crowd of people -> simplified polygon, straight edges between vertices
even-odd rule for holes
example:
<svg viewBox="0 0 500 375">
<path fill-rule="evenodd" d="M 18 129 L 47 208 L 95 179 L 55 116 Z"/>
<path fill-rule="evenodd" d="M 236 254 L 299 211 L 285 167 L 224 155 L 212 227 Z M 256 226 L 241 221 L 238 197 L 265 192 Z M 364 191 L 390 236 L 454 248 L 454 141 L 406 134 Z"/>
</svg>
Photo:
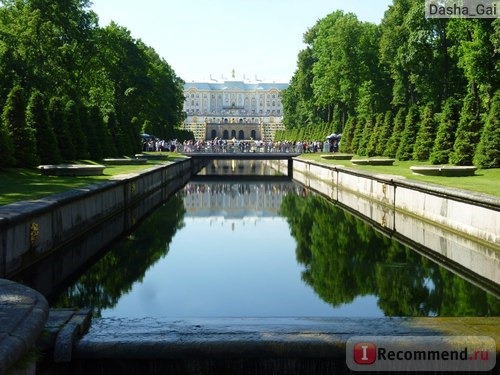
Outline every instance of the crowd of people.
<svg viewBox="0 0 500 375">
<path fill-rule="evenodd" d="M 288 141 L 276 141 L 246 140 L 239 140 L 233 139 L 229 140 L 218 138 L 211 140 L 192 140 L 181 142 L 174 140 L 167 141 L 151 137 L 143 140 L 143 151 L 156 152 L 176 151 L 181 152 L 259 152 L 271 153 L 273 152 L 288 153 L 328 152 L 338 152 L 339 140 L 314 141 L 310 142 L 304 141 L 298 141 L 294 142 Z"/>
</svg>

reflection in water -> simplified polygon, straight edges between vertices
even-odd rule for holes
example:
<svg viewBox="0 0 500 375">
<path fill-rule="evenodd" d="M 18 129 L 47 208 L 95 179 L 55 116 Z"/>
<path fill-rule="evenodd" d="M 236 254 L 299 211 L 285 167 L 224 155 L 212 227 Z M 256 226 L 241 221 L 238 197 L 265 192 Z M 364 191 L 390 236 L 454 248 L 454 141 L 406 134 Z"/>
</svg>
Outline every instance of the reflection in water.
<svg viewBox="0 0 500 375">
<path fill-rule="evenodd" d="M 500 300 L 425 258 L 408 248 L 376 231 L 366 223 L 317 195 L 302 196 L 290 194 L 284 198 L 280 212 L 286 217 L 297 244 L 296 252 L 298 261 L 305 266 L 302 277 L 322 298 L 333 306 L 349 303 L 359 296 L 375 294 L 378 298 L 378 305 L 387 316 L 496 316 L 500 314 Z"/>
<path fill-rule="evenodd" d="M 408 248 L 376 231 L 370 225 L 293 182 L 232 183 L 190 183 L 142 223 L 135 232 L 119 244 L 81 277 L 60 299 L 57 306 L 93 307 L 97 315 L 130 317 L 153 316 L 186 317 L 203 316 L 486 316 L 499 315 L 500 309 L 499 300 Z"/>
<path fill-rule="evenodd" d="M 273 176 L 281 174 L 273 168 L 271 168 L 266 162 L 255 160 L 212 160 L 203 170 L 198 173 L 199 176 L 246 176 L 250 175 L 267 176 Z"/>
<path fill-rule="evenodd" d="M 133 283 L 141 280 L 151 266 L 168 253 L 171 240 L 175 233 L 183 227 L 183 219 L 185 211 L 182 199 L 179 195 L 174 195 L 152 215 L 145 219 L 143 223 L 130 235 L 118 243 L 113 249 L 105 255 L 60 296 L 53 307 L 90 307 L 94 309 L 94 315 L 99 316 L 101 310 L 115 306 L 121 296 L 131 290 Z"/>
</svg>

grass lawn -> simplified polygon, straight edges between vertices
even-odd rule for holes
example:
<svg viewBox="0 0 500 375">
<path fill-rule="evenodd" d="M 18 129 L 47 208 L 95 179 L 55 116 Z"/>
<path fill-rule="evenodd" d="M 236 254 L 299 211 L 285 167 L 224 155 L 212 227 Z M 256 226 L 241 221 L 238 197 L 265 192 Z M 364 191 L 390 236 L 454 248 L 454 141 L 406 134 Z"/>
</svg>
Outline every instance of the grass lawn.
<svg viewBox="0 0 500 375">
<path fill-rule="evenodd" d="M 21 168 L 0 170 L 0 205 L 4 205 L 18 201 L 38 199 L 45 196 L 62 192 L 69 189 L 80 187 L 107 180 L 116 175 L 130 173 L 149 168 L 154 165 L 162 164 L 183 156 L 175 153 L 162 153 L 166 158 L 162 160 L 150 160 L 147 164 L 141 165 L 125 165 L 107 166 L 104 171 L 104 174 L 99 176 L 42 176 L 37 168 L 29 169 Z M 95 164 L 94 162 L 88 161 L 79 162 L 80 163 Z"/>
<path fill-rule="evenodd" d="M 426 176 L 414 175 L 410 169 L 411 166 L 422 165 L 430 165 L 430 162 L 402 161 L 395 161 L 392 166 L 377 166 L 355 165 L 349 160 L 329 160 L 321 158 L 322 153 L 308 153 L 300 156 L 300 158 L 317 161 L 325 164 L 334 165 L 339 165 L 358 170 L 362 170 L 372 172 L 378 172 L 382 174 L 398 175 L 409 179 L 441 185 L 484 193 L 492 195 L 500 196 L 500 168 L 477 170 L 475 176 L 459 177 Z"/>
</svg>

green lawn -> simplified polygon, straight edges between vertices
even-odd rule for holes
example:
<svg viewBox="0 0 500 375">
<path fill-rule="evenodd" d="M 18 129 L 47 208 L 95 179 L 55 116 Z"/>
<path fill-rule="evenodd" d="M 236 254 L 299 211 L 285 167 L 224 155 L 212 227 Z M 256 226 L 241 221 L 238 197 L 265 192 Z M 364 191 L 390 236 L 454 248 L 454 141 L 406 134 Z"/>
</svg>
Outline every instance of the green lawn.
<svg viewBox="0 0 500 375">
<path fill-rule="evenodd" d="M 22 200 L 31 200 L 40 198 L 45 196 L 62 192 L 69 189 L 80 187 L 107 180 L 116 175 L 130 173 L 149 168 L 154 165 L 161 164 L 175 159 L 182 156 L 174 153 L 163 153 L 166 159 L 160 160 L 148 161 L 148 164 L 141 165 L 107 166 L 102 176 L 42 176 L 37 168 L 29 169 L 14 169 L 0 170 L 0 206 Z M 93 162 L 87 161 L 85 163 L 91 163 Z"/>
<path fill-rule="evenodd" d="M 378 172 L 384 174 L 398 175 L 409 179 L 432 183 L 440 185 L 474 191 L 493 195 L 500 196 L 500 169 L 489 169 L 477 170 L 475 176 L 461 177 L 422 176 L 413 174 L 409 167 L 416 165 L 429 165 L 429 162 L 401 161 L 395 161 L 392 166 L 368 166 L 354 165 L 348 160 L 329 160 L 321 158 L 322 153 L 309 153 L 299 156 L 304 159 L 312 160 L 331 165 L 339 165 L 358 170 L 362 170 L 372 172 Z"/>
</svg>

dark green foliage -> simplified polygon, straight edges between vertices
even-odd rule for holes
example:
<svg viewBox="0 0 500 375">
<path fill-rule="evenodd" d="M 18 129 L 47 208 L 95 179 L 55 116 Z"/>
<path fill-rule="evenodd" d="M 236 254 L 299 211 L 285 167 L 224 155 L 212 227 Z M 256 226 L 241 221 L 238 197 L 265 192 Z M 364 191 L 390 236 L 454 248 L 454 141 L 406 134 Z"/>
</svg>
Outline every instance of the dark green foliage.
<svg viewBox="0 0 500 375">
<path fill-rule="evenodd" d="M 352 301 L 359 296 L 373 295 L 378 298 L 377 304 L 387 316 L 494 316 L 499 313 L 500 305 L 498 299 L 444 268 L 378 232 L 368 223 L 350 214 L 321 197 L 313 195 L 302 196 L 295 194 L 287 194 L 283 199 L 279 214 L 286 218 L 292 235 L 296 242 L 296 257 L 298 262 L 303 265 L 302 278 L 324 301 L 334 306 L 338 306 Z"/>
<path fill-rule="evenodd" d="M 352 143 L 356 129 L 356 117 L 352 115 L 348 119 L 345 126 L 342 136 L 340 146 L 340 151 L 342 152 L 349 153 L 353 152 L 352 149 Z"/>
<path fill-rule="evenodd" d="M 11 88 L 17 83 L 30 93 L 37 90 L 43 93 L 45 98 L 56 98 L 49 103 L 47 113 L 57 138 L 59 151 L 65 161 L 88 157 L 88 148 L 93 147 L 95 152 L 98 146 L 86 144 L 87 128 L 80 126 L 88 121 L 78 117 L 90 107 L 97 106 L 102 114 L 115 113 L 117 128 L 121 142 L 111 142 L 108 129 L 93 129 L 103 137 L 106 153 L 129 154 L 140 149 L 140 128 L 132 119 L 137 118 L 140 124 L 147 120 L 156 125 L 155 134 L 168 138 L 173 137 L 174 129 L 182 122 L 183 83 L 170 66 L 152 48 L 133 38 L 128 30 L 113 23 L 105 28 L 99 28 L 96 14 L 90 10 L 91 3 L 87 0 L 47 1 L 28 0 L 24 1 L 2 1 L 0 7 L 0 103 L 3 105 Z M 1 164 L 13 165 L 12 152 L 7 152 L 15 138 L 6 127 L 0 133 Z M 18 155 L 19 163 L 25 165 L 24 156 Z M 115 150 L 115 143 L 120 144 L 125 149 Z M 54 159 L 48 156 L 44 156 L 45 160 Z"/>
<path fill-rule="evenodd" d="M 104 152 L 102 139 L 99 135 L 98 127 L 102 124 L 102 120 L 99 108 L 94 106 L 89 109 L 87 114 L 85 116 L 86 122 L 87 122 L 85 127 L 88 141 L 88 149 L 90 154 L 90 158 L 94 160 L 99 160 L 103 159 Z"/>
<path fill-rule="evenodd" d="M 49 120 L 55 132 L 59 150 L 64 161 L 74 161 L 76 156 L 71 130 L 68 125 L 65 114 L 65 100 L 59 97 L 53 97 L 50 101 L 48 110 Z"/>
<path fill-rule="evenodd" d="M 358 155 L 362 155 L 366 156 L 368 155 L 367 151 L 367 147 L 374 130 L 374 121 L 373 117 L 371 115 L 364 117 L 364 124 L 361 138 L 359 144 L 357 152 Z M 360 121 L 363 122 L 363 120 Z"/>
<path fill-rule="evenodd" d="M 480 141 L 474 157 L 474 164 L 481 168 L 500 168 L 500 90 L 497 90 L 492 101 L 489 114 L 486 119 L 484 128 L 482 132 Z"/>
<path fill-rule="evenodd" d="M 383 124 L 379 132 L 379 136 L 375 151 L 376 155 L 384 155 L 385 150 L 392 131 L 393 119 L 392 113 L 389 109 L 384 116 Z"/>
<path fill-rule="evenodd" d="M 112 150 L 113 151 L 112 156 L 123 156 L 119 154 L 122 152 L 123 154 L 123 150 L 127 149 L 127 140 L 123 131 L 119 125 L 116 116 L 114 112 L 110 112 L 107 117 L 107 127 L 110 133 L 112 140 L 113 147 Z"/>
<path fill-rule="evenodd" d="M 401 107 L 394 118 L 394 123 L 392 127 L 392 132 L 388 140 L 387 145 L 384 151 L 383 155 L 392 158 L 396 157 L 396 155 L 400 142 L 401 138 L 405 125 L 405 118 L 406 114 L 405 109 Z"/>
<path fill-rule="evenodd" d="M 452 150 L 455 139 L 455 135 L 459 118 L 460 107 L 461 105 L 460 101 L 454 98 L 449 98 L 444 104 L 442 112 L 439 117 L 439 124 L 436 137 L 431 154 L 430 154 L 429 159 L 432 164 L 448 164 L 449 155 Z"/>
<path fill-rule="evenodd" d="M 375 126 L 374 128 L 366 149 L 366 155 L 370 157 L 377 155 L 377 151 L 376 151 L 378 143 L 380 142 L 381 131 L 383 130 L 384 120 L 384 113 L 380 113 L 376 115 Z"/>
<path fill-rule="evenodd" d="M 352 139 L 351 144 L 351 152 L 353 153 L 357 153 L 360 145 L 363 133 L 364 126 L 364 122 L 363 119 L 357 119 L 355 122 L 355 128 Z"/>
<path fill-rule="evenodd" d="M 419 111 L 417 105 L 412 105 L 409 110 L 406 116 L 405 121 L 405 126 L 398 149 L 396 156 L 398 160 L 411 160 L 413 155 L 413 149 L 415 141 L 419 126 Z"/>
<path fill-rule="evenodd" d="M 27 125 L 25 115 L 25 108 L 26 106 L 23 94 L 23 89 L 19 86 L 13 87 L 8 96 L 2 114 L 2 120 L 10 136 L 11 134 L 14 153 L 15 164 L 19 166 L 36 166 L 39 162 L 36 144 L 35 131 L 32 127 Z"/>
<path fill-rule="evenodd" d="M 480 139 L 480 131 L 482 126 L 479 115 L 480 115 L 480 111 L 477 97 L 473 92 L 469 92 L 464 100 L 456 133 L 453 149 L 449 158 L 450 163 L 457 165 L 472 165 L 475 150 Z"/>
<path fill-rule="evenodd" d="M 35 130 L 38 154 L 42 164 L 56 164 L 62 161 L 55 134 L 47 114 L 46 107 L 43 95 L 36 89 L 32 94 L 29 100 L 26 111 L 26 122 L 28 126 Z"/>
<path fill-rule="evenodd" d="M 73 100 L 69 100 L 65 106 L 65 121 L 72 137 L 72 143 L 75 149 L 74 151 L 76 159 L 88 159 L 87 141 L 86 137 L 83 131 L 80 116 L 80 110 L 77 104 Z"/>
<path fill-rule="evenodd" d="M 436 122 L 434 118 L 434 103 L 429 103 L 424 107 L 418 132 L 413 151 L 413 160 L 424 161 L 428 160 L 435 139 L 436 129 Z"/>
</svg>

